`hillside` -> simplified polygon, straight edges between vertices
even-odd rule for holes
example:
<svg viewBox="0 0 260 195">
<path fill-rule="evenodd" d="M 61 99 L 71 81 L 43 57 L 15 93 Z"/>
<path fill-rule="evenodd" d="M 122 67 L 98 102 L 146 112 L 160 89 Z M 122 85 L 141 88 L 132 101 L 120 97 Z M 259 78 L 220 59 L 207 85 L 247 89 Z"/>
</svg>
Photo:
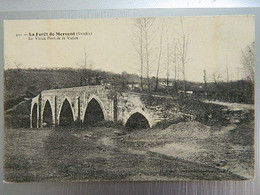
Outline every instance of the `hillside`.
<svg viewBox="0 0 260 195">
<path fill-rule="evenodd" d="M 127 81 L 131 81 L 139 78 L 137 75 L 125 74 L 124 77 L 118 74 L 96 70 L 68 69 L 9 69 L 4 72 L 4 99 L 5 121 L 5 126 L 10 127 L 29 127 L 30 100 L 42 91 L 45 90 L 59 88 L 74 87 L 82 85 L 85 78 L 94 78 L 98 77 L 107 82 L 109 82 L 114 85 L 120 85 L 122 80 Z M 15 123 L 12 121 L 16 121 Z"/>
<path fill-rule="evenodd" d="M 133 88 L 129 87 L 129 83 L 136 83 L 140 84 L 139 76 L 134 74 L 129 74 L 125 72 L 121 74 L 117 74 L 109 72 L 105 72 L 100 70 L 66 69 L 9 69 L 5 71 L 5 80 L 4 84 L 5 88 L 4 98 L 5 98 L 4 104 L 5 114 L 5 126 L 20 127 L 29 127 L 30 102 L 31 98 L 35 96 L 44 90 L 60 88 L 73 87 L 84 85 L 90 85 L 96 82 L 97 77 L 105 84 L 110 84 L 110 86 L 117 90 L 124 91 L 133 90 L 140 93 L 140 86 Z M 245 81 L 237 81 L 226 83 L 227 82 L 208 83 L 206 88 L 207 92 L 207 97 L 204 96 L 205 84 L 201 83 L 192 82 L 186 81 L 186 90 L 193 93 L 186 95 L 192 99 L 186 106 L 194 106 L 194 99 L 207 99 L 233 102 L 248 103 L 252 103 L 254 99 L 252 99 L 254 92 L 252 83 Z M 156 93 L 154 92 L 155 82 L 155 77 L 150 78 L 151 90 L 152 94 L 166 95 L 166 94 L 181 100 L 183 97 L 183 91 L 184 81 L 177 81 L 169 80 L 173 85 L 167 88 L 165 85 L 160 84 Z M 144 93 L 147 93 L 146 79 L 144 79 Z M 164 83 L 165 79 L 161 78 L 159 82 Z M 11 121 L 16 121 L 17 124 L 12 124 Z M 176 89 L 174 86 L 176 83 Z"/>
<path fill-rule="evenodd" d="M 41 91 L 44 90 L 57 88 L 72 87 L 79 86 L 82 77 L 94 77 L 97 75 L 101 77 L 106 79 L 114 77 L 118 77 L 121 75 L 102 71 L 94 70 L 86 70 L 86 71 L 79 69 L 10 69 L 5 71 L 5 96 L 7 99 L 24 94 L 28 91 L 36 95 Z"/>
</svg>

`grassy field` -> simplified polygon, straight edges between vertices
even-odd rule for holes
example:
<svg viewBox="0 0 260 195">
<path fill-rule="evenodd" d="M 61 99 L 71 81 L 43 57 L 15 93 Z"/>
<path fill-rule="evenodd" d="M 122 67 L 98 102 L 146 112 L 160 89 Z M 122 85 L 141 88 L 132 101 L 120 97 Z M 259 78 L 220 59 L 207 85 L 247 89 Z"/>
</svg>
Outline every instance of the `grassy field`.
<svg viewBox="0 0 260 195">
<path fill-rule="evenodd" d="M 188 122 L 179 124 L 163 129 L 149 129 L 130 132 L 124 135 L 118 134 L 123 130 L 117 129 L 100 127 L 78 128 L 73 127 L 69 128 L 59 128 L 53 129 L 49 128 L 37 129 L 5 129 L 5 158 L 4 167 L 5 181 L 12 182 L 35 182 L 40 181 L 45 182 L 55 181 L 108 180 L 199 180 L 241 180 L 253 178 L 254 153 L 253 155 L 253 126 L 229 126 L 224 129 L 219 129 L 205 126 L 196 122 L 194 123 Z M 185 133 L 183 129 L 189 127 L 193 126 L 192 133 Z M 246 137 L 247 143 L 241 139 L 241 132 L 244 132 L 243 137 Z M 197 132 L 199 131 L 203 134 L 209 133 L 204 137 Z"/>
</svg>

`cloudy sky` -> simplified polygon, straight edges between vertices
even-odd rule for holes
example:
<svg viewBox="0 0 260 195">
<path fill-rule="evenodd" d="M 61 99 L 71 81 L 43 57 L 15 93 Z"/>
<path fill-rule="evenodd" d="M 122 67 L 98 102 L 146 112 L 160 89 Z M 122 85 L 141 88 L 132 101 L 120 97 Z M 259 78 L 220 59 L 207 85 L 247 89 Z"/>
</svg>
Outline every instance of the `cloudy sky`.
<svg viewBox="0 0 260 195">
<path fill-rule="evenodd" d="M 18 63 L 20 68 L 47 68 L 64 67 L 79 68 L 84 65 L 85 52 L 87 56 L 87 64 L 91 63 L 93 68 L 119 73 L 124 72 L 140 74 L 140 63 L 135 48 L 138 44 L 135 34 L 137 30 L 134 24 L 134 19 L 123 19 L 90 19 L 56 20 L 35 20 L 5 21 L 4 28 L 4 46 L 5 68 L 15 68 Z M 161 66 L 160 77 L 166 77 L 167 51 L 167 38 L 169 43 L 170 55 L 173 56 L 176 45 L 181 39 L 183 32 L 188 40 L 186 75 L 187 80 L 194 81 L 203 81 L 203 70 L 206 70 L 208 80 L 211 80 L 215 71 L 223 81 L 227 78 L 225 72 L 228 66 L 230 80 L 240 79 L 244 76 L 242 66 L 240 61 L 241 53 L 241 49 L 252 43 L 255 39 L 254 16 L 211 16 L 209 17 L 187 17 L 155 18 L 153 26 L 150 32 L 152 38 L 151 45 L 152 50 L 151 57 L 151 75 L 155 75 L 158 62 L 160 37 L 163 27 Z M 36 40 L 35 37 L 36 33 L 45 33 L 49 34 L 51 32 L 69 33 L 78 32 L 83 33 L 87 32 L 90 35 L 79 35 L 77 39 L 70 40 L 64 35 L 64 40 L 57 40 L 60 36 L 54 36 L 56 40 Z M 170 77 L 174 77 L 174 63 L 170 59 Z M 48 38 L 45 36 L 37 36 L 37 38 L 43 37 Z M 27 35 L 31 33 L 32 36 Z M 76 36 L 71 35 L 72 38 Z"/>
</svg>

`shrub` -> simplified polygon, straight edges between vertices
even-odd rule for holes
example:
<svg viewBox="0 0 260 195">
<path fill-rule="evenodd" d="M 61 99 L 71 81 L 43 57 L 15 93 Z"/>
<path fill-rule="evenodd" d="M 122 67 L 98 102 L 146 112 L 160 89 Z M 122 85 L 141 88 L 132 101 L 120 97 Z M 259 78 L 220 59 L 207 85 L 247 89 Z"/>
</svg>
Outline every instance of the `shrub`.
<svg viewBox="0 0 260 195">
<path fill-rule="evenodd" d="M 24 115 L 20 114 L 22 115 L 5 115 L 4 120 L 5 121 L 4 124 L 5 128 L 29 128 L 30 126 L 30 119 L 29 115 Z"/>
<path fill-rule="evenodd" d="M 180 122 L 184 122 L 188 120 L 185 118 L 178 118 L 176 119 L 168 120 L 164 120 L 160 121 L 157 123 L 152 127 L 154 129 L 159 128 L 163 128 L 163 129 L 168 127 L 173 124 L 176 124 Z"/>
<path fill-rule="evenodd" d="M 226 119 L 224 113 L 223 115 L 223 110 L 225 107 L 220 105 L 205 103 L 199 100 L 197 100 L 188 98 L 183 101 L 182 107 L 183 112 L 191 114 L 195 116 L 196 116 L 195 120 L 202 123 L 206 125 L 227 125 L 229 121 Z"/>
</svg>

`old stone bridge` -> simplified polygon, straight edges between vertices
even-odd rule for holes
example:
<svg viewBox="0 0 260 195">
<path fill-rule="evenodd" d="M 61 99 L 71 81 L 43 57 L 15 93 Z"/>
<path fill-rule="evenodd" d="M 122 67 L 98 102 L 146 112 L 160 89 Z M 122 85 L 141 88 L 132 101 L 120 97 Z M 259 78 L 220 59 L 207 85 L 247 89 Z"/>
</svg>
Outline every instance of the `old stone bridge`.
<svg viewBox="0 0 260 195">
<path fill-rule="evenodd" d="M 163 109 L 160 102 L 154 105 L 149 105 L 143 96 L 143 95 L 137 93 L 123 92 L 116 92 L 101 85 L 97 85 L 95 86 L 84 86 L 78 87 L 47 90 L 43 91 L 37 96 L 32 99 L 31 107 L 30 122 L 31 128 L 38 128 L 46 126 L 62 126 L 74 124 L 83 124 L 90 125 L 102 121 L 119 121 L 123 123 L 123 125 L 145 128 L 151 127 L 160 121 L 169 118 L 169 110 Z"/>
</svg>

